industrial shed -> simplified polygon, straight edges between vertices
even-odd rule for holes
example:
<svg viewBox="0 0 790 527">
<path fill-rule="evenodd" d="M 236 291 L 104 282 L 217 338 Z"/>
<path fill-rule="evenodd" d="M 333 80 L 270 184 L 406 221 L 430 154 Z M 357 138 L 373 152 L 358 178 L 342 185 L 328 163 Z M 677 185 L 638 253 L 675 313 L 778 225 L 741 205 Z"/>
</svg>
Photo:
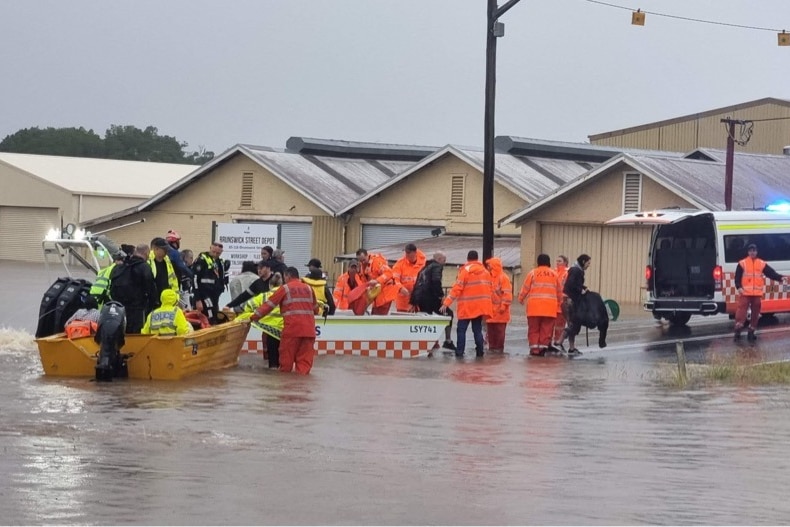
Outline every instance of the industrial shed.
<svg viewBox="0 0 790 527">
<path fill-rule="evenodd" d="M 70 223 L 81 224 L 96 217 L 138 204 L 189 173 L 198 167 L 189 165 L 8 153 L 0 153 L 0 260 L 43 261 L 41 242 L 49 230 Z"/>
<path fill-rule="evenodd" d="M 538 253 L 547 253 L 553 258 L 563 253 L 573 260 L 581 253 L 589 254 L 593 260 L 586 278 L 589 287 L 621 303 L 636 304 L 641 302 L 650 228 L 630 226 L 605 226 L 604 222 L 621 214 L 670 207 L 693 208 L 707 210 L 724 210 L 724 194 L 725 152 L 711 149 L 701 149 L 684 156 L 622 154 L 610 160 L 570 183 L 500 220 L 501 225 L 518 225 L 521 229 L 521 250 L 522 266 L 526 269 L 533 267 Z M 734 166 L 733 210 L 758 209 L 790 197 L 790 155 L 736 154 Z"/>
<path fill-rule="evenodd" d="M 737 146 L 738 151 L 753 153 L 782 154 L 786 146 L 790 145 L 790 100 L 768 97 L 756 100 L 627 128 L 590 135 L 589 139 L 592 144 L 604 147 L 652 149 L 666 151 L 688 152 L 698 148 L 726 148 L 728 133 L 721 119 L 725 118 L 752 121 L 752 128 L 747 145 Z M 746 134 L 748 125 L 742 127 L 738 125 L 735 130 L 735 139 L 742 139 Z"/>
</svg>

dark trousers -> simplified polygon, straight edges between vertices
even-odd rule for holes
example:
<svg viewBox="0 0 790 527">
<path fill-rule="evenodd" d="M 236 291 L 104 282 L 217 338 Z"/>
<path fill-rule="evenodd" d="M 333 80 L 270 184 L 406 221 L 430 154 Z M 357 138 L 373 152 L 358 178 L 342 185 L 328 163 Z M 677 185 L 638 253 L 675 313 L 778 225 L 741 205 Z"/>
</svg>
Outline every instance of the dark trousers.
<svg viewBox="0 0 790 527">
<path fill-rule="evenodd" d="M 264 334 L 266 338 L 264 339 L 266 343 L 267 348 L 268 362 L 269 368 L 279 368 L 279 352 L 280 340 L 268 334 Z"/>
<path fill-rule="evenodd" d="M 216 295 L 212 294 L 200 295 L 202 296 L 203 309 L 202 313 L 209 319 L 210 324 L 215 325 L 218 323 L 217 317 L 219 300 L 219 294 Z"/>
<path fill-rule="evenodd" d="M 459 319 L 457 325 L 456 355 L 463 355 L 465 350 L 466 336 L 466 332 L 471 322 L 475 345 L 477 354 L 483 354 L 484 350 L 484 339 L 482 329 L 483 316 L 480 316 L 472 319 Z"/>
<path fill-rule="evenodd" d="M 145 323 L 146 317 L 146 310 L 143 308 L 126 307 L 125 316 L 126 314 L 126 333 L 133 333 L 137 334 L 140 333 Z"/>
</svg>

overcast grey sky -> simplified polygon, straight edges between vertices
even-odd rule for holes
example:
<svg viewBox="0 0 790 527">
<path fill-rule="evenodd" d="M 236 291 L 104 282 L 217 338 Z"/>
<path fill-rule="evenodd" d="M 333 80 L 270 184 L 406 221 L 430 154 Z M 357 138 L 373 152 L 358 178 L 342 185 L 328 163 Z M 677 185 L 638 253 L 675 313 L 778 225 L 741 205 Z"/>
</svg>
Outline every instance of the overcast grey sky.
<svg viewBox="0 0 790 527">
<path fill-rule="evenodd" d="M 288 136 L 299 136 L 440 146 L 449 143 L 482 147 L 486 0 L 92 0 L 0 0 L 0 139 L 22 128 L 84 126 L 102 135 L 111 124 L 155 125 L 160 132 L 190 143 L 190 150 L 203 146 L 218 153 L 240 142 L 284 148 Z M 790 97 L 790 47 L 777 47 L 775 33 L 693 23 L 648 15 L 645 27 L 630 26 L 630 12 L 578 0 L 523 0 L 502 17 L 507 34 L 498 41 L 496 134 L 584 142 L 588 135 L 765 97 Z M 731 23 L 790 30 L 790 0 L 607 0 L 630 8 Z"/>
</svg>

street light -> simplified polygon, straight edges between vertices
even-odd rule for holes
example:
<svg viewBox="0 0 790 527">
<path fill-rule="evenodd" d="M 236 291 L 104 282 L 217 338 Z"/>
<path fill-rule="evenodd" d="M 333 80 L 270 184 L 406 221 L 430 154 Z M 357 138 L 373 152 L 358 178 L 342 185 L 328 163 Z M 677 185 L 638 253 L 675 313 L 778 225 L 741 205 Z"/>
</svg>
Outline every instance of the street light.
<svg viewBox="0 0 790 527">
<path fill-rule="evenodd" d="M 497 0 L 488 0 L 486 32 L 487 36 L 486 49 L 486 75 L 484 125 L 484 159 L 483 182 L 483 262 L 493 256 L 494 232 L 494 184 L 495 162 L 494 144 L 495 132 L 495 97 L 496 75 L 496 39 L 504 35 L 504 23 L 497 22 L 499 18 L 521 0 L 510 0 L 500 7 L 497 4 Z"/>
</svg>

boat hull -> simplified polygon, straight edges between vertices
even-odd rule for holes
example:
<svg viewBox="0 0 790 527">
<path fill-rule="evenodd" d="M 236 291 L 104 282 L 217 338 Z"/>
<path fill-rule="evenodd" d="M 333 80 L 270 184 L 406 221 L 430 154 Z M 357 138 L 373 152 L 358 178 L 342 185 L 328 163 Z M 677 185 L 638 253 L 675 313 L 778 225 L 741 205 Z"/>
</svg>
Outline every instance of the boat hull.
<svg viewBox="0 0 790 527">
<path fill-rule="evenodd" d="M 159 380 L 178 380 L 201 372 L 232 367 L 238 365 L 239 355 L 250 328 L 248 324 L 230 323 L 199 330 L 182 336 L 166 337 L 143 335 L 126 335 L 126 342 L 121 352 L 128 355 L 127 364 L 129 378 Z M 96 357 L 100 346 L 90 337 L 69 340 L 64 333 L 36 340 L 45 375 L 64 377 L 95 377 Z"/>
<path fill-rule="evenodd" d="M 444 337 L 444 328 L 449 324 L 449 318 L 438 315 L 414 314 L 400 314 L 361 316 L 337 314 L 326 318 L 316 316 L 316 338 L 315 349 L 317 355 L 351 355 L 386 358 L 412 358 L 428 355 L 439 340 Z M 261 350 L 260 331 L 253 328 L 244 347 L 244 351 L 256 353 Z"/>
</svg>

